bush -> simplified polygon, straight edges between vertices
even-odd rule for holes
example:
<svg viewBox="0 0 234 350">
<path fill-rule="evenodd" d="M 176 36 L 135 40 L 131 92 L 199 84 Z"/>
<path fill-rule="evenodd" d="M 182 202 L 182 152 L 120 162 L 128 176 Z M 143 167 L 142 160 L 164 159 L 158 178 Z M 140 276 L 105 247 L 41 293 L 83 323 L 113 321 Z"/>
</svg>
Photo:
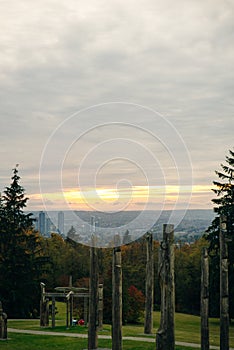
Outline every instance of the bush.
<svg viewBox="0 0 234 350">
<path fill-rule="evenodd" d="M 145 298 L 142 292 L 135 287 L 136 286 L 131 285 L 128 289 L 127 292 L 126 305 L 125 310 L 125 314 L 124 316 L 125 322 L 130 323 L 135 323 L 139 322 L 141 317 L 143 317 L 144 312 Z"/>
</svg>

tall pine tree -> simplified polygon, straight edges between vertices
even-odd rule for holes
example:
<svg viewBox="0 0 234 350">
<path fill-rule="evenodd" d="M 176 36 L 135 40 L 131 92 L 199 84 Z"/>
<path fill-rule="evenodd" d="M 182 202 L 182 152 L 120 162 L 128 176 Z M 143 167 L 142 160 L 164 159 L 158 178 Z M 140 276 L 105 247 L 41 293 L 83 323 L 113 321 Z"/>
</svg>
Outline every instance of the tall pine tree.
<svg viewBox="0 0 234 350">
<path fill-rule="evenodd" d="M 26 207 L 28 199 L 25 195 L 24 188 L 19 184 L 20 179 L 18 172 L 17 165 L 13 170 L 12 182 L 4 191 L 0 203 L 0 299 L 3 303 L 4 307 L 10 317 L 28 317 L 38 305 L 38 290 L 40 269 L 37 263 L 38 258 L 42 254 L 39 234 L 33 230 L 33 223 L 32 214 L 27 214 L 22 210 Z"/>
<path fill-rule="evenodd" d="M 218 216 L 213 221 L 211 225 L 206 232 L 206 239 L 210 242 L 209 251 L 212 263 L 211 278 L 211 284 L 213 291 L 211 290 L 212 295 L 215 289 L 219 289 L 219 281 L 217 277 L 219 276 L 219 216 L 224 214 L 227 218 L 227 234 L 230 240 L 228 244 L 229 254 L 229 271 L 230 307 L 230 315 L 234 317 L 234 246 L 234 152 L 229 149 L 229 154 L 226 158 L 225 164 L 221 164 L 221 171 L 217 171 L 215 172 L 219 179 L 218 181 L 214 181 L 213 184 L 217 187 L 212 191 L 218 196 L 211 201 L 215 204 L 214 211 Z M 216 293 L 217 302 L 213 302 L 211 306 L 212 307 L 219 305 L 218 300 L 218 296 Z M 218 307 L 217 310 L 213 310 L 214 314 L 218 314 Z"/>
</svg>

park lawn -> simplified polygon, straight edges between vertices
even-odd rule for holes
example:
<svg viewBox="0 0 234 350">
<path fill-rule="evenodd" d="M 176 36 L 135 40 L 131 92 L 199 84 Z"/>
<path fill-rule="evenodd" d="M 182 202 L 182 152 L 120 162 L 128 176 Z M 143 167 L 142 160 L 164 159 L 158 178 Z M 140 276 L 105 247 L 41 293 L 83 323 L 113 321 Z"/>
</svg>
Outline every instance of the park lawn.
<svg viewBox="0 0 234 350">
<path fill-rule="evenodd" d="M 196 316 L 179 313 L 175 313 L 175 335 L 176 341 L 194 343 L 200 344 L 200 317 Z M 66 330 L 66 315 L 65 304 L 60 302 L 56 302 L 57 311 L 56 318 L 56 326 L 53 330 L 54 332 L 87 333 L 87 327 L 76 326 Z M 123 336 L 146 337 L 154 337 L 159 326 L 160 316 L 160 312 L 154 312 L 154 324 L 153 335 L 144 335 L 143 319 L 140 324 L 134 325 L 123 325 Z M 18 320 L 9 320 L 9 327 L 22 329 L 41 330 L 39 324 L 39 320 L 26 320 L 22 321 Z M 219 319 L 210 319 L 210 344 L 213 345 L 219 346 Z M 104 325 L 103 330 L 98 333 L 101 335 L 111 335 L 111 325 Z M 234 347 L 234 325 L 230 325 L 230 347 Z M 51 327 L 46 328 L 42 328 L 46 331 L 52 331 Z"/>
<path fill-rule="evenodd" d="M 10 339 L 5 341 L 0 342 L 1 349 L 6 350 L 49 350 L 53 349 L 58 350 L 80 350 L 87 349 L 87 339 L 73 338 L 57 336 L 36 335 L 20 334 L 10 333 Z M 123 341 L 123 350 L 151 350 L 155 349 L 155 343 L 147 343 L 132 341 Z M 99 338 L 98 345 L 101 348 L 107 348 L 111 349 L 111 340 L 100 340 Z M 177 345 L 176 350 L 191 350 L 191 348 L 178 346 Z"/>
</svg>

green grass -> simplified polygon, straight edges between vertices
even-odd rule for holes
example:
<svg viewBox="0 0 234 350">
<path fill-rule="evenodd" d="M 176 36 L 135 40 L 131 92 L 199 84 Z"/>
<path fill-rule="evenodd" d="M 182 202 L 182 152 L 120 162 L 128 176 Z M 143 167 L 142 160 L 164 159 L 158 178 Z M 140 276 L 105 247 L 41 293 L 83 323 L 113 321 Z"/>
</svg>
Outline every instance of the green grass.
<svg viewBox="0 0 234 350">
<path fill-rule="evenodd" d="M 20 334 L 11 333 L 9 340 L 0 342 L 0 348 L 6 350 L 49 350 L 53 349 L 58 350 L 80 350 L 87 349 L 87 340 L 78 338 L 72 338 L 57 336 L 53 336 L 39 335 L 41 336 Z M 129 341 L 123 341 L 123 350 L 151 350 L 155 349 L 155 344 L 151 343 L 151 344 L 141 342 Z M 101 348 L 111 348 L 111 340 L 99 340 L 97 345 Z M 177 346 L 175 350 L 191 350 L 191 348 Z"/>
<path fill-rule="evenodd" d="M 176 341 L 200 344 L 200 317 L 190 315 L 175 313 L 175 333 Z M 56 303 L 58 313 L 56 316 L 56 327 L 52 330 L 56 333 L 57 332 L 80 333 L 88 333 L 87 327 L 76 326 L 66 330 L 66 318 L 65 307 L 63 303 Z M 123 336 L 144 337 L 151 337 L 155 339 L 156 332 L 159 326 L 160 316 L 160 312 L 154 312 L 154 326 L 153 335 L 149 336 L 143 334 L 144 332 L 143 322 L 138 325 L 127 325 L 123 326 Z M 27 320 L 23 321 L 17 320 L 8 320 L 8 327 L 21 329 L 36 330 L 41 330 L 39 324 L 39 320 Z M 219 319 L 210 319 L 210 344 L 213 345 L 219 346 Z M 154 349 L 155 347 L 153 343 L 143 343 L 124 341 L 124 349 Z M 66 340 L 62 337 L 59 337 L 60 341 L 68 341 L 73 342 L 81 344 L 86 344 L 82 349 L 87 348 L 87 344 L 87 340 L 70 338 Z M 111 335 L 111 325 L 104 325 L 103 330 L 98 333 L 101 335 Z M 230 325 L 230 347 L 234 347 L 234 326 Z M 107 342 L 110 348 L 110 340 L 100 340 L 99 338 L 99 347 L 109 347 L 101 344 Z M 18 335 L 11 333 L 10 334 L 11 339 L 15 337 L 18 339 L 25 336 L 27 340 L 27 335 Z M 43 346 L 41 348 L 36 346 L 35 350 L 44 349 L 50 349 Z M 42 329 L 46 331 L 51 331 L 52 327 Z M 8 344 L 4 345 L 4 349 L 12 349 L 5 347 Z M 51 348 L 60 349 L 60 347 L 52 347 Z M 41 335 L 39 339 L 44 339 Z M 73 350 L 72 345 L 69 349 Z M 35 337 L 38 342 L 38 336 Z M 48 340 L 53 343 L 53 340 Z M 34 350 L 34 347 L 29 348 Z M 41 347 L 41 340 L 39 345 Z M 177 347 L 178 350 L 181 348 Z"/>
</svg>

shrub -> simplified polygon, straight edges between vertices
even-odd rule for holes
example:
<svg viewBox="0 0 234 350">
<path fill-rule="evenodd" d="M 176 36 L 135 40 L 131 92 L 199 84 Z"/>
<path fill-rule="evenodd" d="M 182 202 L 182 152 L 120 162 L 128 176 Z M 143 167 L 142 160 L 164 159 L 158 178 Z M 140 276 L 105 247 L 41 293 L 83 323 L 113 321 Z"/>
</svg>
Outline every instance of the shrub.
<svg viewBox="0 0 234 350">
<path fill-rule="evenodd" d="M 139 322 L 140 318 L 143 317 L 145 301 L 145 298 L 142 292 L 139 290 L 133 285 L 132 285 L 128 288 L 127 292 L 126 305 L 124 318 L 126 322 L 131 323 L 135 323 Z"/>
</svg>

